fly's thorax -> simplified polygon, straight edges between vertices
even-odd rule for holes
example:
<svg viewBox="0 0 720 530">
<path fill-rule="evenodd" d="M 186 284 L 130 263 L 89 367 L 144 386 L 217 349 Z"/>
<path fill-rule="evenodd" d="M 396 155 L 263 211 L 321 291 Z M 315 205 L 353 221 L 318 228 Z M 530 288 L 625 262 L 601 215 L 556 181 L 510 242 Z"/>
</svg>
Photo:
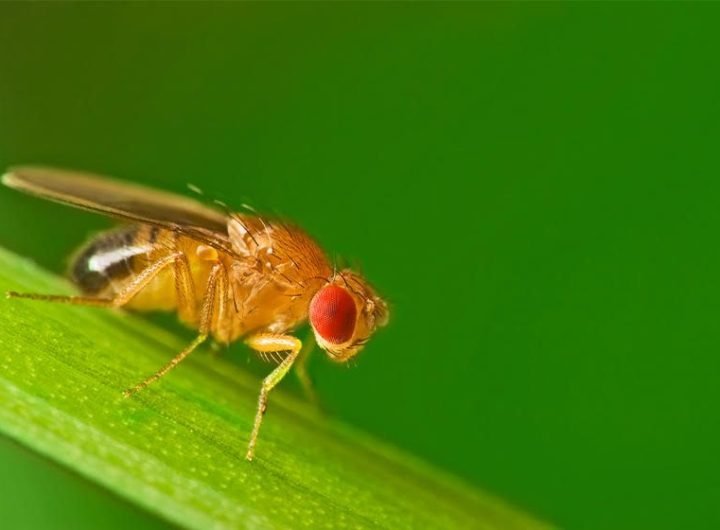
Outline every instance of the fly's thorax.
<svg viewBox="0 0 720 530">
<path fill-rule="evenodd" d="M 231 244 L 238 257 L 250 267 L 265 275 L 284 275 L 290 283 L 301 282 L 315 278 L 329 278 L 332 271 L 329 261 L 321 248 L 308 234 L 298 227 L 276 220 L 265 219 L 261 217 L 235 214 L 228 220 L 228 232 Z"/>
<path fill-rule="evenodd" d="M 327 281 L 323 278 L 298 278 L 293 275 L 283 273 L 278 266 L 271 269 L 258 266 L 256 260 L 246 260 L 234 259 L 229 268 L 230 294 L 232 298 L 233 318 L 237 322 L 233 339 L 251 332 L 261 331 L 275 333 L 286 333 L 298 327 L 307 320 L 308 308 L 313 294 Z"/>
<path fill-rule="evenodd" d="M 230 217 L 228 224 L 228 233 L 235 255 L 229 271 L 233 300 L 240 324 L 239 333 L 244 334 L 255 331 L 282 333 L 292 330 L 307 320 L 308 307 L 313 294 L 332 276 L 332 269 L 323 251 L 315 241 L 299 228 L 279 221 L 260 217 L 237 214 Z"/>
</svg>

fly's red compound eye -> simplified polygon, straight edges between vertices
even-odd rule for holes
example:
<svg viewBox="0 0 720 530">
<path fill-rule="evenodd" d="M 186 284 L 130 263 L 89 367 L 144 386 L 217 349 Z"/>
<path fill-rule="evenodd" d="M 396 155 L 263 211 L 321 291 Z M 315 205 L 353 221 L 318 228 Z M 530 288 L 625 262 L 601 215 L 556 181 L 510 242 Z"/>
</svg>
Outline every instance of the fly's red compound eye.
<svg viewBox="0 0 720 530">
<path fill-rule="evenodd" d="M 317 333 L 326 341 L 335 344 L 340 344 L 346 342 L 352 337 L 355 327 L 357 312 L 354 300 L 346 290 L 336 285 L 327 285 L 320 290 L 311 301 L 309 312 L 309 316 L 311 324 Z"/>
</svg>

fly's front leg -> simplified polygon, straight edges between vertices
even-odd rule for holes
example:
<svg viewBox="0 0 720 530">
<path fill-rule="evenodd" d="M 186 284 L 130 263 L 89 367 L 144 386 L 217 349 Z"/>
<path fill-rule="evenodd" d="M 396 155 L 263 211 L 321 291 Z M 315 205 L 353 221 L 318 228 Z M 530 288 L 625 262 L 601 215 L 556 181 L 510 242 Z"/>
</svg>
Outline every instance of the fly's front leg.
<svg viewBox="0 0 720 530">
<path fill-rule="evenodd" d="M 78 305 L 84 305 L 100 307 L 121 307 L 126 304 L 155 278 L 162 270 L 176 262 L 183 254 L 172 254 L 158 260 L 138 274 L 128 283 L 112 298 L 103 298 L 82 296 L 49 295 L 30 293 L 21 293 L 10 291 L 5 294 L 9 298 L 20 298 Z"/>
<path fill-rule="evenodd" d="M 217 318 L 222 318 L 222 312 L 228 306 L 225 302 L 227 279 L 223 263 L 217 263 L 212 268 L 209 276 L 200 316 L 199 335 L 194 341 L 157 372 L 135 386 L 124 391 L 123 395 L 127 398 L 143 389 L 163 376 L 188 356 L 195 349 L 206 340 L 212 330 Z"/>
<path fill-rule="evenodd" d="M 263 380 L 259 397 L 257 410 L 246 456 L 247 461 L 253 459 L 260 426 L 267 407 L 268 394 L 282 379 L 288 372 L 301 351 L 302 345 L 301 341 L 295 337 L 287 335 L 278 335 L 267 333 L 261 333 L 249 337 L 245 342 L 253 349 L 262 353 L 271 353 L 285 351 L 289 353 L 276 368 Z"/>
</svg>

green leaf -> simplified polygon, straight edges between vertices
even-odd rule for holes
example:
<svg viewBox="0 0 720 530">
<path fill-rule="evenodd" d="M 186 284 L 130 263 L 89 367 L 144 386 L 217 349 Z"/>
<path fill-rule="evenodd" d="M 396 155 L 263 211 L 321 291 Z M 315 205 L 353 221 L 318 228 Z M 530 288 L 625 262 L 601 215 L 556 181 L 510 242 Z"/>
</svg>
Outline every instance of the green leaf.
<svg viewBox="0 0 720 530">
<path fill-rule="evenodd" d="M 259 380 L 228 362 L 199 351 L 159 382 L 130 399 L 123 399 L 120 392 L 157 369 L 184 346 L 180 339 L 139 318 L 123 312 L 13 299 L 0 301 L 0 431 L 166 519 L 190 528 L 343 528 L 348 527 L 533 529 L 546 527 L 491 496 L 481 492 L 373 438 L 326 416 L 281 389 L 271 392 L 269 410 L 260 433 L 256 461 L 246 462 L 244 457 L 259 388 Z M 0 290 L 51 293 L 71 292 L 70 286 L 20 258 L 0 249 Z"/>
</svg>

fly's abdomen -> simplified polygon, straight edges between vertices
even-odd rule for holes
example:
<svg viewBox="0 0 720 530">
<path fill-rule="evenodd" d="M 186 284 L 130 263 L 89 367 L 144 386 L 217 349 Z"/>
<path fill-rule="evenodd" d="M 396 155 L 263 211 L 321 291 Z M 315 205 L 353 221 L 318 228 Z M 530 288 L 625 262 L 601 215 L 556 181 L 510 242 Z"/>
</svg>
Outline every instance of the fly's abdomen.
<svg viewBox="0 0 720 530">
<path fill-rule="evenodd" d="M 143 268 L 139 261 L 143 261 L 153 248 L 151 242 L 137 236 L 144 227 L 137 225 L 128 225 L 98 235 L 79 251 L 71 265 L 70 272 L 71 279 L 88 295 L 113 294 L 117 291 L 115 286 L 121 285 L 139 269 Z"/>
</svg>

